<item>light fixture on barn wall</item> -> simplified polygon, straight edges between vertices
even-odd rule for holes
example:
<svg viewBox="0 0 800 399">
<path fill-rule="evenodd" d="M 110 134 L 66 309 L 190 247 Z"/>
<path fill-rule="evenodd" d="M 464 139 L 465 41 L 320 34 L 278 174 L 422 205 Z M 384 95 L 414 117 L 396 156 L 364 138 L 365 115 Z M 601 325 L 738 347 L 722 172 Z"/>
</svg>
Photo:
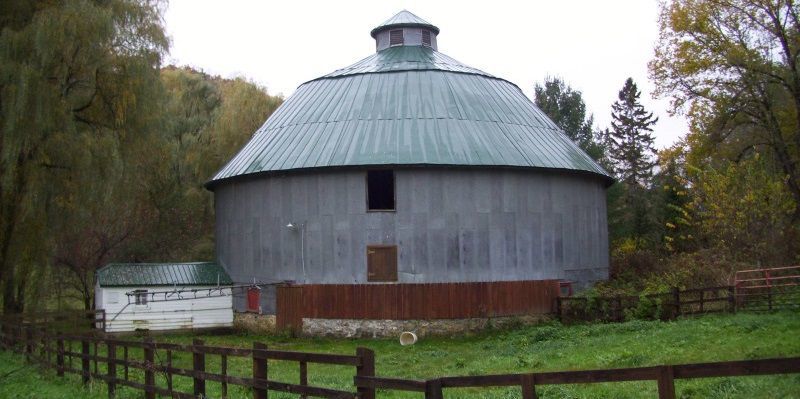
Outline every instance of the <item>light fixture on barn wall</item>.
<svg viewBox="0 0 800 399">
<path fill-rule="evenodd" d="M 306 282 L 306 273 L 304 257 L 304 243 L 305 227 L 305 223 L 290 222 L 285 226 L 291 231 L 297 231 L 300 235 L 300 240 L 301 264 L 303 280 L 304 285 Z"/>
</svg>

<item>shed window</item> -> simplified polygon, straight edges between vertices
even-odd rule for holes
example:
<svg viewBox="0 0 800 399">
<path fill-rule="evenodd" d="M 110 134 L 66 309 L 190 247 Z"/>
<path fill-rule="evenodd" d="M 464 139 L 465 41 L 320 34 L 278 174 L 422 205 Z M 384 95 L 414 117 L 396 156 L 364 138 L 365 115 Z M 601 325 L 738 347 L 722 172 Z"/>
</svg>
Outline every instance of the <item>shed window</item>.
<svg viewBox="0 0 800 399">
<path fill-rule="evenodd" d="M 135 304 L 138 305 L 147 305 L 148 301 L 148 297 L 147 290 L 134 290 Z"/>
<path fill-rule="evenodd" d="M 391 211 L 395 210 L 395 185 L 394 172 L 391 170 L 376 170 L 367 172 L 367 209 L 370 211 Z"/>
<path fill-rule="evenodd" d="M 422 45 L 427 46 L 431 46 L 431 36 L 430 31 L 424 30 L 422 32 Z"/>
<path fill-rule="evenodd" d="M 367 265 L 368 269 L 367 282 L 397 282 L 397 245 L 367 245 Z"/>
<path fill-rule="evenodd" d="M 393 30 L 391 31 L 390 32 L 390 46 L 395 46 L 404 44 L 404 39 L 403 30 Z"/>
</svg>

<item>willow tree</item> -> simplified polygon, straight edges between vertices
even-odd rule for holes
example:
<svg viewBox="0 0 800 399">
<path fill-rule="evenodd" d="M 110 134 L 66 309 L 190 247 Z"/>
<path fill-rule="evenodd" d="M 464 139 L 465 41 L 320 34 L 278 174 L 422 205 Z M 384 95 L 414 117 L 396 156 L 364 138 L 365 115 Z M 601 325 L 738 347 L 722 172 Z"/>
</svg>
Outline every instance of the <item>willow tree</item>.
<svg viewBox="0 0 800 399">
<path fill-rule="evenodd" d="M 171 247 L 164 253 L 172 259 L 196 260 L 213 258 L 214 251 L 213 228 L 214 219 L 212 195 L 203 186 L 250 138 L 282 101 L 280 97 L 270 96 L 264 88 L 241 78 L 227 79 L 209 75 L 191 68 L 165 67 L 162 72 L 162 81 L 167 93 L 165 109 L 167 120 L 164 126 L 164 144 L 158 151 L 171 166 L 168 174 L 154 174 L 147 179 L 151 189 L 161 199 L 156 207 L 167 210 L 163 215 L 161 226 L 157 227 L 159 241 Z"/>
<path fill-rule="evenodd" d="M 783 183 L 793 199 L 793 220 L 800 221 L 800 68 L 800 6 L 791 0 L 674 0 L 663 4 L 660 19 L 660 38 L 656 48 L 655 58 L 650 64 L 651 76 L 657 85 L 657 94 L 672 97 L 674 110 L 689 114 L 693 128 L 689 140 L 703 154 L 695 157 L 702 159 L 722 154 L 726 161 L 738 161 L 760 152 L 778 165 Z"/>
<path fill-rule="evenodd" d="M 125 142 L 154 129 L 157 123 L 160 61 L 169 46 L 163 27 L 161 2 L 152 0 L 120 0 L 98 1 L 77 0 L 65 2 L 11 2 L 2 7 L 0 41 L 0 218 L 0 278 L 2 282 L 4 312 L 23 311 L 26 286 L 32 281 L 23 277 L 28 271 L 43 267 L 51 255 L 54 233 L 65 224 L 62 214 L 80 209 L 81 177 L 88 171 L 101 173 L 120 156 L 125 156 Z"/>
</svg>

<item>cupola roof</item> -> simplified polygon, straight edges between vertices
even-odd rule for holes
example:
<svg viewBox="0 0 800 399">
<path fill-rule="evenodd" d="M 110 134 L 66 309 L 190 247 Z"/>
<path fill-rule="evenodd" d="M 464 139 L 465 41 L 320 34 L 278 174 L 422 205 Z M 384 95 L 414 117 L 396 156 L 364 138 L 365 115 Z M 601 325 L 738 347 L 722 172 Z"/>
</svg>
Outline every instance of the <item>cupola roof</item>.
<svg viewBox="0 0 800 399">
<path fill-rule="evenodd" d="M 415 27 L 428 28 L 436 34 L 440 33 L 439 28 L 414 14 L 406 10 L 402 10 L 373 29 L 370 33 L 374 39 L 379 32 L 390 29 L 404 27 Z"/>
</svg>

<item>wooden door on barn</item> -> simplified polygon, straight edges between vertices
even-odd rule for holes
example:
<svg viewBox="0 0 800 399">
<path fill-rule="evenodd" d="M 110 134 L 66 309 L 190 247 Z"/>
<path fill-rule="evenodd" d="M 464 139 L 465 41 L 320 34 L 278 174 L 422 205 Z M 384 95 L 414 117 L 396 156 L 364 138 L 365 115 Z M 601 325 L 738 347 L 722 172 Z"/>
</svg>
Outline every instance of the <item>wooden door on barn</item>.
<svg viewBox="0 0 800 399">
<path fill-rule="evenodd" d="M 303 286 L 278 286 L 276 292 L 276 327 L 280 330 L 289 330 L 294 333 L 298 333 L 302 332 L 303 305 Z"/>
</svg>

